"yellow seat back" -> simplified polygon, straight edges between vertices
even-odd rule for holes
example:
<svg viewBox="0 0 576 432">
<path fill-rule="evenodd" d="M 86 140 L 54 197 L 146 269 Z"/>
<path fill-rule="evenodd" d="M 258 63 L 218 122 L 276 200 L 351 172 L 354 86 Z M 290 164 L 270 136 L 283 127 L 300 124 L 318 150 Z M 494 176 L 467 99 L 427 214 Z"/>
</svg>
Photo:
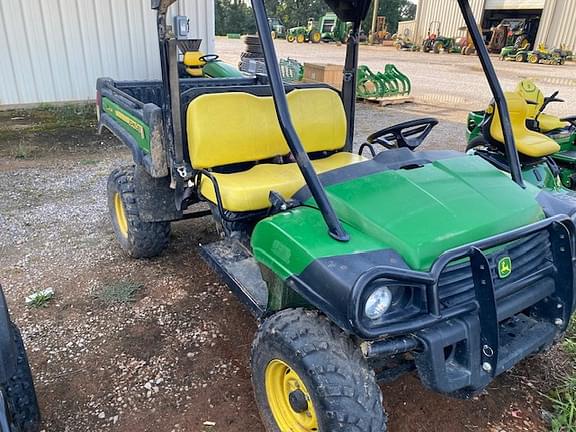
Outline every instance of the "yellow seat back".
<svg viewBox="0 0 576 432">
<path fill-rule="evenodd" d="M 527 79 L 522 81 L 518 84 L 516 88 L 516 92 L 520 94 L 527 102 L 528 106 L 527 111 L 527 118 L 534 119 L 542 107 L 544 103 L 545 98 L 543 92 L 539 88 L 532 80 Z"/>
<path fill-rule="evenodd" d="M 188 74 L 193 77 L 200 77 L 204 76 L 203 67 L 206 63 L 205 61 L 201 60 L 201 57 L 204 56 L 204 53 L 200 51 L 188 51 L 184 53 L 183 59 L 183 63 L 186 67 L 185 69 Z"/>
<path fill-rule="evenodd" d="M 513 134 L 518 152 L 530 157 L 542 157 L 550 155 L 560 150 L 560 146 L 553 140 L 540 133 L 529 130 L 526 126 L 526 121 L 528 109 L 528 105 L 523 96 L 516 92 L 506 92 L 505 97 L 507 102 Z M 494 114 L 490 126 L 490 134 L 493 139 L 500 143 L 504 143 L 504 134 L 501 125 L 501 118 L 497 107 L 494 107 Z"/>
<path fill-rule="evenodd" d="M 187 109 L 187 134 L 190 159 L 194 168 L 210 168 L 238 163 L 263 160 L 290 153 L 277 119 L 273 100 L 271 96 L 261 97 L 242 92 L 206 94 L 199 96 L 191 101 Z M 340 149 L 344 146 L 346 137 L 346 118 L 340 97 L 335 91 L 325 88 L 312 88 L 308 89 L 296 89 L 287 94 L 288 105 L 294 126 L 306 151 L 311 152 Z"/>
</svg>

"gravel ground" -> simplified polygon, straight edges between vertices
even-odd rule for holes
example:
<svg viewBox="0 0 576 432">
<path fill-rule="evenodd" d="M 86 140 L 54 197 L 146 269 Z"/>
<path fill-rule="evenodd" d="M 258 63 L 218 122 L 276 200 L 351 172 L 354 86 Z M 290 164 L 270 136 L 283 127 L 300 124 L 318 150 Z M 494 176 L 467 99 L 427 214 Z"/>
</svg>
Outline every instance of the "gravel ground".
<svg viewBox="0 0 576 432">
<path fill-rule="evenodd" d="M 161 258 L 140 261 L 125 259 L 115 242 L 106 209 L 106 176 L 116 166 L 127 162 L 130 154 L 111 136 L 96 137 L 92 128 L 26 133 L 26 128 L 37 122 L 34 118 L 20 120 L 20 113 L 5 113 L 0 116 L 0 133 L 5 127 L 25 132 L 17 136 L 0 134 L 0 274 L 15 320 L 22 330 L 30 356 L 44 418 L 44 431 L 262 431 L 249 382 L 248 355 L 256 324 L 199 256 L 197 245 L 216 239 L 216 233 L 209 218 L 174 224 L 171 246 Z M 545 430 L 541 412 L 547 401 L 538 392 L 547 392 L 563 355 L 555 352 L 528 362 L 497 380 L 487 393 L 470 402 L 450 400 L 423 390 L 413 374 L 383 388 L 392 431 Z M 384 108 L 359 103 L 356 136 L 357 146 L 373 130 L 416 117 L 435 115 L 444 121 L 431 134 L 424 148 L 464 149 L 462 116 L 467 107 L 413 104 Z M 23 305 L 26 294 L 52 287 L 57 295 L 45 307 L 31 308 Z M 129 284 L 139 287 L 132 302 L 111 302 L 103 299 L 111 288 Z M 327 61 L 336 62 L 328 53 L 344 53 L 341 48 L 323 45 L 297 48 L 303 52 L 318 50 Z M 15 157 L 23 144 L 32 150 L 26 157 Z M 280 48 L 295 48 L 279 41 Z M 396 56 L 414 54 L 390 52 Z"/>
</svg>

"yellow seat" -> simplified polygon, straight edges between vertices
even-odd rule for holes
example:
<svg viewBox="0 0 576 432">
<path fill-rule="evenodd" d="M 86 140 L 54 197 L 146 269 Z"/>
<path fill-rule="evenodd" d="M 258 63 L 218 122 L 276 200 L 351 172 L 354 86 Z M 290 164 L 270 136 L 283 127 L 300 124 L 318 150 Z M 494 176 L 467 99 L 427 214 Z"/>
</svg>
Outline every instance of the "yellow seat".
<svg viewBox="0 0 576 432">
<path fill-rule="evenodd" d="M 535 83 L 531 80 L 527 79 L 520 82 L 515 90 L 528 102 L 527 113 L 527 119 L 534 119 L 538 116 L 539 129 L 544 133 L 547 133 L 553 130 L 563 128 L 569 126 L 569 123 L 561 121 L 558 117 L 544 113 L 538 115 L 545 101 L 545 96 Z"/>
<path fill-rule="evenodd" d="M 224 174 L 216 173 L 212 174 L 216 180 L 220 191 L 223 207 L 228 210 L 238 212 L 265 209 L 270 206 L 269 199 L 270 191 L 279 192 L 286 200 L 306 184 L 296 163 L 287 164 L 259 164 L 246 171 L 230 174 Z M 312 161 L 315 170 L 318 174 L 365 160 L 362 156 L 341 151 L 326 158 Z M 213 184 L 211 180 L 203 176 L 201 180 L 200 189 L 201 194 L 211 202 L 216 203 L 216 197 Z"/>
<path fill-rule="evenodd" d="M 518 92 L 506 92 L 505 95 L 510 115 L 511 124 L 516 145 L 518 152 L 524 155 L 537 158 L 547 156 L 555 153 L 560 150 L 560 146 L 553 140 L 540 133 L 529 130 L 526 125 L 528 105 L 525 99 Z M 504 144 L 504 136 L 501 124 L 501 120 L 498 109 L 496 107 L 490 126 L 490 135 L 495 141 Z"/>
<path fill-rule="evenodd" d="M 204 56 L 204 53 L 200 51 L 188 51 L 184 53 L 183 60 L 183 64 L 185 65 L 185 69 L 188 74 L 194 77 L 200 77 L 204 76 L 203 67 L 206 63 L 205 61 L 200 58 Z"/>
<path fill-rule="evenodd" d="M 236 212 L 241 212 L 265 209 L 271 206 L 268 199 L 270 191 L 278 192 L 287 199 L 305 184 L 304 180 L 296 163 L 271 163 L 271 159 L 288 155 L 290 151 L 279 126 L 272 97 L 262 97 L 242 92 L 204 94 L 192 100 L 187 109 L 187 131 L 189 155 L 193 168 L 211 171 L 217 182 L 224 208 Z M 292 120 L 306 153 L 327 152 L 328 156 L 314 160 L 313 165 L 317 172 L 321 173 L 365 160 L 362 156 L 339 151 L 345 146 L 347 126 L 345 114 L 340 97 L 334 90 L 326 88 L 293 89 L 286 95 Z M 216 198 L 212 181 L 203 175 L 199 188 L 201 195 L 215 204 Z M 258 163 L 245 171 L 224 174 L 213 171 L 217 168 L 247 162 Z"/>
</svg>

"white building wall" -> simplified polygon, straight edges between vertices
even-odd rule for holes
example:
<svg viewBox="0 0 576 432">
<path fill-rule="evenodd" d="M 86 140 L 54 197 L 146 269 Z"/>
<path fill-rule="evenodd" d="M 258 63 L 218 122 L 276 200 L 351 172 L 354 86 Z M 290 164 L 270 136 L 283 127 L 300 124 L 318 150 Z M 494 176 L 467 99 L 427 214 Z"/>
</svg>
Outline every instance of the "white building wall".
<svg viewBox="0 0 576 432">
<path fill-rule="evenodd" d="M 416 22 L 416 36 L 414 40 L 419 43 L 427 36 L 429 25 L 432 21 L 441 21 L 441 36 L 454 37 L 464 36 L 464 32 L 457 31 L 459 28 L 464 26 L 465 24 L 456 0 L 420 0 L 417 11 Z M 477 21 L 481 22 L 483 15 L 485 0 L 470 0 L 470 4 Z M 432 28 L 432 32 L 436 32 L 438 28 Z"/>
<path fill-rule="evenodd" d="M 146 79 L 159 78 L 160 73 L 156 24 L 156 13 L 150 7 L 150 0 L 0 0 L 0 105 L 89 100 L 94 98 L 96 78 L 106 76 L 116 79 Z M 190 17 L 191 36 L 203 39 L 202 49 L 210 53 L 214 48 L 214 0 L 179 0 L 177 13 Z M 174 5 L 171 12 L 177 12 Z"/>
<path fill-rule="evenodd" d="M 397 34 L 401 36 L 406 36 L 412 40 L 413 40 L 415 33 L 416 25 L 416 21 L 414 20 L 410 20 L 412 21 L 402 21 L 398 23 L 398 27 Z"/>
<path fill-rule="evenodd" d="M 576 51 L 576 0 L 546 0 L 546 1 L 537 38 L 537 43 L 544 42 L 548 48 L 558 48 L 562 44 L 566 44 L 570 50 Z"/>
</svg>

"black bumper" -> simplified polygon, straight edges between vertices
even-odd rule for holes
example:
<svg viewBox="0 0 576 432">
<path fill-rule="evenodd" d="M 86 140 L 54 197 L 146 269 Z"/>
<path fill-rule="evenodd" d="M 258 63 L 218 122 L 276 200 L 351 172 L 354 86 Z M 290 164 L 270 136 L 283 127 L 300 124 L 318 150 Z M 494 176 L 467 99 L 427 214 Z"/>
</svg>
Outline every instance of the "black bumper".
<svg viewBox="0 0 576 432">
<path fill-rule="evenodd" d="M 427 302 L 427 312 L 408 321 L 387 323 L 381 334 L 398 335 L 403 337 L 373 341 L 368 351 L 369 358 L 409 351 L 413 352 L 419 375 L 426 386 L 438 392 L 455 394 L 466 397 L 485 387 L 495 376 L 509 369 L 527 356 L 553 344 L 566 329 L 574 308 L 574 224 L 566 216 L 556 216 L 521 229 L 448 252 L 440 257 L 429 273 L 410 272 L 406 275 L 412 282 L 420 279 Z M 521 250 L 530 260 L 536 251 L 540 263 L 536 269 L 525 263 L 525 273 L 514 279 L 500 280 L 494 269 L 495 257 L 486 251 L 497 246 L 519 241 L 525 238 L 545 239 L 545 245 Z M 469 291 L 446 297 L 447 286 L 442 284 L 443 277 L 454 262 L 463 258 L 470 259 L 466 267 L 470 274 Z M 461 277 L 464 264 L 460 264 L 460 273 L 452 273 L 451 277 Z M 365 327 L 360 323 L 362 330 L 374 332 L 378 329 Z"/>
</svg>

